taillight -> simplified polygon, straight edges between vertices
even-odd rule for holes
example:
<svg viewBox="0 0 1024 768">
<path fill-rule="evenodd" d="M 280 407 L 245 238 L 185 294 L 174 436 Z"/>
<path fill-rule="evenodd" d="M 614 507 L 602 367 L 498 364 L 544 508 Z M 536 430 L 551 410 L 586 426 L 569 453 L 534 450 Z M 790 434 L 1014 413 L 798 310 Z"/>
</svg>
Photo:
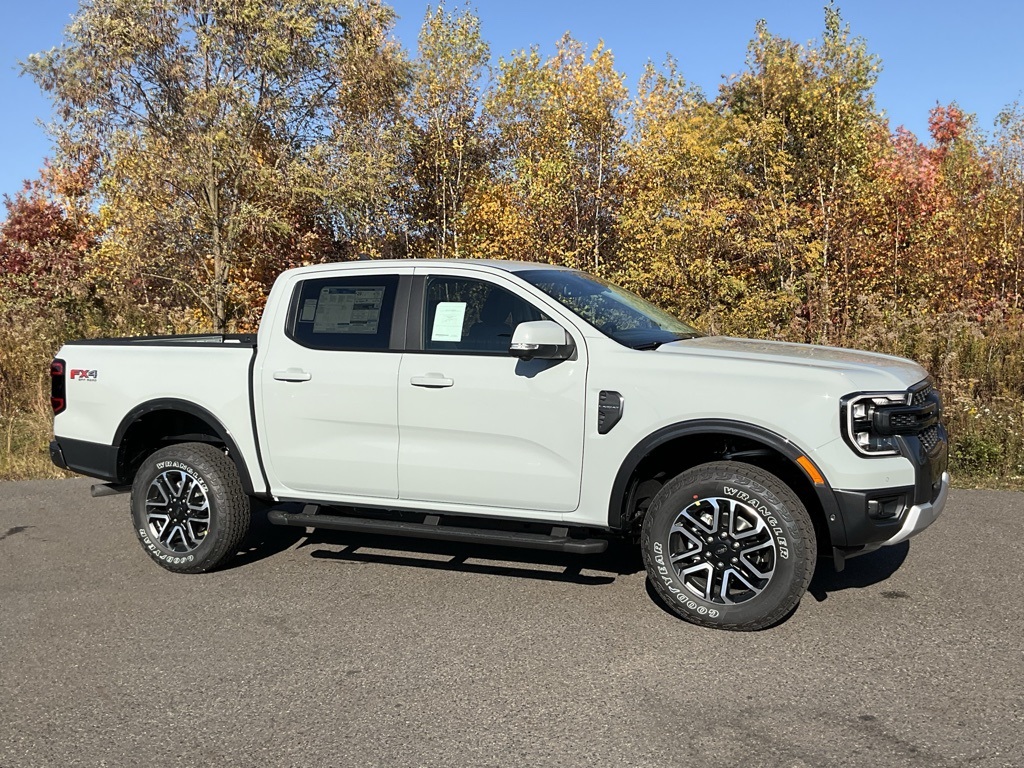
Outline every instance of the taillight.
<svg viewBox="0 0 1024 768">
<path fill-rule="evenodd" d="M 65 360 L 55 359 L 51 363 L 50 369 L 51 383 L 51 405 L 54 415 L 61 414 L 66 408 Z"/>
</svg>

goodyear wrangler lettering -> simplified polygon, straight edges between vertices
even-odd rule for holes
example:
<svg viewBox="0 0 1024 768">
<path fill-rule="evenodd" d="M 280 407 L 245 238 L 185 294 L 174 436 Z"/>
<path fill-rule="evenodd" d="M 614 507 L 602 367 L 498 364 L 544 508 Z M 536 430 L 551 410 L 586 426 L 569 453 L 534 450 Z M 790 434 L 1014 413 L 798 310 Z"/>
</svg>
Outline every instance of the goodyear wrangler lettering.
<svg viewBox="0 0 1024 768">
<path fill-rule="evenodd" d="M 788 559 L 790 554 L 785 532 L 774 515 L 763 502 L 744 491 L 725 485 L 723 489 L 726 495 L 742 501 L 760 514 L 769 528 L 772 532 L 777 544 L 779 556 L 783 559 Z"/>
<path fill-rule="evenodd" d="M 183 471 L 195 480 L 197 484 L 201 487 L 204 492 L 208 491 L 207 485 L 197 471 L 190 466 L 181 462 L 173 460 L 156 462 L 156 469 L 165 471 L 169 469 L 174 469 Z"/>
</svg>

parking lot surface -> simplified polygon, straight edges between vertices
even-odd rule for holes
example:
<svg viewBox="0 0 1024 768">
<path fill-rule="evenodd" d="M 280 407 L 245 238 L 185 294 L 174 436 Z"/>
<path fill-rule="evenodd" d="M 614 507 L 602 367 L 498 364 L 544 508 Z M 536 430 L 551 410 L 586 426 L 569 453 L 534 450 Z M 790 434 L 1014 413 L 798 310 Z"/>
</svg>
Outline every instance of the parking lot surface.
<svg viewBox="0 0 1024 768">
<path fill-rule="evenodd" d="M 702 766 L 1024 766 L 1024 570 L 1020 554 L 1024 493 L 954 490 L 947 510 L 934 526 L 907 544 L 850 561 L 841 575 L 823 563 L 799 608 L 784 624 L 759 633 L 730 633 L 693 627 L 671 616 L 648 591 L 638 557 L 617 549 L 601 556 L 579 557 L 359 536 L 273 529 L 230 570 L 198 576 L 174 576 L 150 562 L 133 535 L 126 496 L 91 499 L 88 480 L 0 483 L 0 766 Z"/>
</svg>

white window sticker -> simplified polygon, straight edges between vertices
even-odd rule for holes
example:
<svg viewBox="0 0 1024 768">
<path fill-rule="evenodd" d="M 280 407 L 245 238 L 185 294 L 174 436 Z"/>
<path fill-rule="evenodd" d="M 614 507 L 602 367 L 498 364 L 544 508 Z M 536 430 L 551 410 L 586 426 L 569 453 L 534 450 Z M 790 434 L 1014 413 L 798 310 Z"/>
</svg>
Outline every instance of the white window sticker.
<svg viewBox="0 0 1024 768">
<path fill-rule="evenodd" d="M 321 290 L 315 309 L 313 333 L 325 333 L 377 334 L 385 287 L 326 287 Z"/>
<path fill-rule="evenodd" d="M 300 319 L 301 322 L 313 322 L 315 318 L 317 305 L 317 299 L 308 299 L 304 301 Z"/>
<path fill-rule="evenodd" d="M 466 309 L 466 302 L 442 302 L 437 305 L 431 336 L 431 341 L 450 342 L 458 342 L 462 340 L 462 333 Z"/>
</svg>

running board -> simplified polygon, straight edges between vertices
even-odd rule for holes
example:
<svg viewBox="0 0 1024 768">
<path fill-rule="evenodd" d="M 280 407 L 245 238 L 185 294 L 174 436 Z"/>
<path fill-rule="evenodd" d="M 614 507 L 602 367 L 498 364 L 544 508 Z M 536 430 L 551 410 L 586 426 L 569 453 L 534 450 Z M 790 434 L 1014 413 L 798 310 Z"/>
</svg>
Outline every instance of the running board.
<svg viewBox="0 0 1024 768">
<path fill-rule="evenodd" d="M 107 483 L 97 484 L 92 485 L 90 491 L 93 498 L 121 494 L 131 491 L 131 485 L 123 485 Z"/>
<path fill-rule="evenodd" d="M 389 535 L 564 552 L 576 554 L 594 554 L 606 551 L 608 544 L 606 539 L 586 539 L 570 538 L 567 526 L 553 526 L 550 534 L 459 527 L 440 524 L 439 515 L 429 514 L 422 523 L 415 522 L 364 518 L 339 515 L 307 513 L 308 506 L 300 513 L 289 513 L 279 509 L 271 510 L 268 514 L 268 521 L 275 525 L 320 528 L 372 534 Z"/>
</svg>

